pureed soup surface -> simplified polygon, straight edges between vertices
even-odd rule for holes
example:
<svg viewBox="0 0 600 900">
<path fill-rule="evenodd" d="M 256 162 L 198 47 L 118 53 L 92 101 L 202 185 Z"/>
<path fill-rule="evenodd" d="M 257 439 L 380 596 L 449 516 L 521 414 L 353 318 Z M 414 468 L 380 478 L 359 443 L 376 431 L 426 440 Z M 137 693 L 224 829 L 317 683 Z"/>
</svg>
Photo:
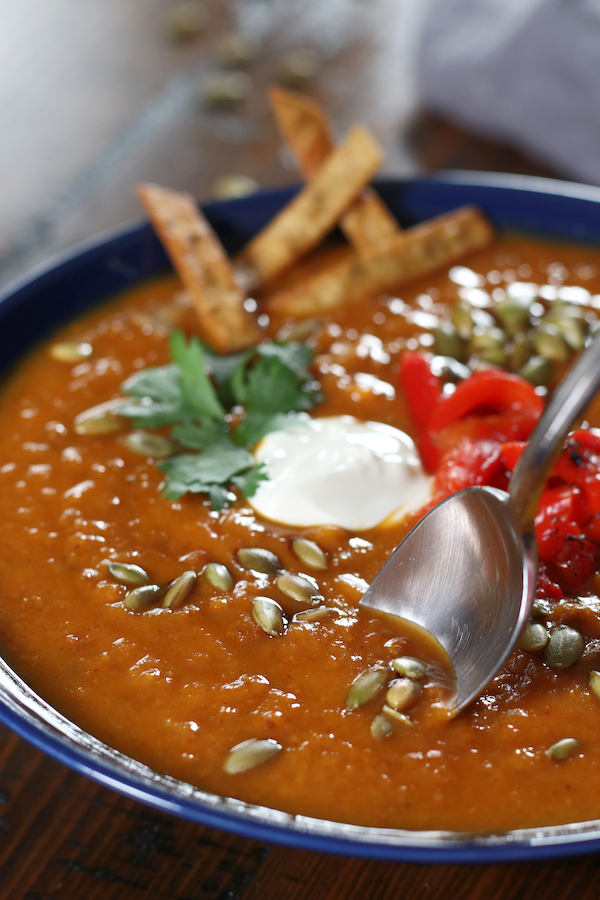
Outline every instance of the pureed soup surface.
<svg viewBox="0 0 600 900">
<path fill-rule="evenodd" d="M 90 342 L 91 358 L 74 364 L 55 360 L 44 346 L 25 361 L 4 387 L 0 401 L 0 520 L 1 648 L 9 663 L 48 701 L 101 740 L 150 766 L 212 792 L 300 814 L 373 826 L 487 832 L 600 817 L 600 703 L 588 687 L 588 672 L 598 667 L 600 601 L 594 596 L 556 603 L 545 619 L 578 627 L 586 640 L 582 658 L 567 670 L 551 669 L 539 654 L 516 651 L 482 698 L 452 721 L 444 713 L 435 657 L 388 622 L 358 607 L 360 596 L 411 523 L 387 524 L 356 533 L 333 527 L 289 528 L 258 518 L 245 500 L 217 514 L 204 495 L 188 495 L 173 503 L 160 494 L 163 477 L 152 461 L 129 451 L 122 441 L 129 428 L 103 435 L 77 435 L 72 422 L 82 411 L 120 395 L 120 385 L 131 372 L 168 362 L 168 332 L 173 325 L 193 333 L 195 322 L 174 278 L 139 287 L 68 327 L 54 340 Z M 481 283 L 489 294 L 513 282 L 574 286 L 599 294 L 598 252 L 504 236 L 490 249 L 466 258 L 460 270 L 412 282 L 395 297 L 378 298 L 320 321 L 311 340 L 325 400 L 314 412 L 319 416 L 349 414 L 413 432 L 403 397 L 397 392 L 397 363 L 403 348 L 430 347 L 432 330 L 459 295 L 482 302 Z M 345 707 L 349 686 L 361 672 L 405 654 L 423 657 L 431 668 L 420 702 L 410 712 L 411 723 L 394 722 L 391 735 L 374 737 L 370 727 L 382 708 L 383 694 L 354 710 Z M 273 596 L 289 618 L 312 604 L 288 597 L 275 586 L 275 577 L 244 568 L 235 557 L 238 549 L 264 547 L 277 555 L 284 570 L 313 577 L 331 616 L 313 621 L 290 621 L 284 634 L 269 636 L 251 618 L 252 599 Z M 185 605 L 175 609 L 128 610 L 123 602 L 128 589 L 110 576 L 107 565 L 110 560 L 139 564 L 157 584 L 167 584 L 189 568 L 201 573 L 208 562 L 225 564 L 235 580 L 234 588 L 222 592 L 201 575 Z M 222 769 L 232 746 L 251 738 L 276 740 L 284 749 L 264 764 L 237 775 Z M 313 539 L 327 554 L 327 570 L 308 569 L 291 549 L 293 538 Z M 561 762 L 543 752 L 558 740 L 575 737 L 579 751 Z M 272 320 L 265 335 L 274 337 L 284 323 Z"/>
</svg>

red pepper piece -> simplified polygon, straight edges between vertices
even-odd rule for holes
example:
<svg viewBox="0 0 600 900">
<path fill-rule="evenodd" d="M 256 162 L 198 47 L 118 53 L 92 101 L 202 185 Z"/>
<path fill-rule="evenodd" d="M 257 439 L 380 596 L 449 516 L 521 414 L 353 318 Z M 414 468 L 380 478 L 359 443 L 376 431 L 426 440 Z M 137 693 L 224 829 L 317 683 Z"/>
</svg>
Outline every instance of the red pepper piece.
<svg viewBox="0 0 600 900">
<path fill-rule="evenodd" d="M 398 374 L 399 382 L 407 402 L 410 415 L 419 435 L 423 434 L 433 410 L 442 397 L 442 381 L 431 371 L 431 363 L 432 355 L 417 351 L 406 351 L 401 358 Z"/>
<path fill-rule="evenodd" d="M 534 388 L 529 382 L 517 375 L 505 372 L 499 369 L 488 369 L 473 374 L 469 378 L 458 384 L 454 393 L 444 397 L 435 407 L 428 422 L 428 431 L 434 435 L 455 422 L 469 415 L 511 414 L 518 411 L 527 410 L 532 418 L 538 419 L 543 409 L 543 401 L 535 392 Z"/>
</svg>

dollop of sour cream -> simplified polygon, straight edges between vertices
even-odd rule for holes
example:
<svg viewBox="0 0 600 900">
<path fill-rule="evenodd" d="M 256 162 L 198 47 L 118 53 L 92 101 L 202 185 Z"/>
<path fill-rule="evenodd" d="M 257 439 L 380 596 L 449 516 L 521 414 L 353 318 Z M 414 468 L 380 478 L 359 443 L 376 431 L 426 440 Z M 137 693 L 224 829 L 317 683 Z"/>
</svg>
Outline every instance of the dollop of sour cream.
<svg viewBox="0 0 600 900">
<path fill-rule="evenodd" d="M 249 501 L 256 512 L 273 521 L 292 526 L 336 525 L 349 530 L 362 530 L 374 527 L 393 515 L 394 520 L 420 508 L 431 497 L 431 479 L 424 473 L 413 441 L 404 432 L 382 423 L 360 420 L 350 416 L 317 418 L 301 415 L 289 429 L 269 433 L 254 449 L 255 460 L 265 465 L 268 476 Z"/>
</svg>

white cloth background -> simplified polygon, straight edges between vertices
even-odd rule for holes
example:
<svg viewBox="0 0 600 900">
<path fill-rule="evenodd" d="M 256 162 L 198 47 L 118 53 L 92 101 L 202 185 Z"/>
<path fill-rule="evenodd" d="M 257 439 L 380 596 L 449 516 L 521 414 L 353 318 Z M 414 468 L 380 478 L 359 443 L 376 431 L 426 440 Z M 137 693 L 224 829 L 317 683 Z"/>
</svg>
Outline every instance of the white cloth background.
<svg viewBox="0 0 600 900">
<path fill-rule="evenodd" d="M 421 102 L 428 108 L 483 136 L 507 142 L 571 179 L 600 185 L 600 0 L 430 0 L 425 15 L 418 57 L 417 79 Z"/>
</svg>

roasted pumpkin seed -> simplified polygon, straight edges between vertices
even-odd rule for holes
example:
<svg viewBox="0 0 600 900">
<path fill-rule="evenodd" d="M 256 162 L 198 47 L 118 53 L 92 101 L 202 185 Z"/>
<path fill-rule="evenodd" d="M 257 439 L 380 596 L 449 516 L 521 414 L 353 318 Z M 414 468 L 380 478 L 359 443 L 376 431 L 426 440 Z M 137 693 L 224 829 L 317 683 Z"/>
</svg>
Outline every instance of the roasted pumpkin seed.
<svg viewBox="0 0 600 900">
<path fill-rule="evenodd" d="M 544 752 L 547 757 L 556 761 L 565 760 L 574 754 L 579 748 L 580 744 L 578 740 L 574 738 L 565 738 L 560 740 L 548 748 Z"/>
<path fill-rule="evenodd" d="M 545 647 L 544 658 L 548 665 L 554 668 L 561 669 L 570 667 L 581 657 L 584 645 L 583 639 L 580 633 L 569 626 L 561 625 L 552 629 L 547 643 Z"/>
<path fill-rule="evenodd" d="M 201 31 L 208 21 L 208 14 L 206 8 L 196 0 L 184 0 L 167 11 L 164 20 L 164 29 L 167 36 L 173 41 L 182 42 L 193 38 Z"/>
<path fill-rule="evenodd" d="M 553 367 L 551 362 L 539 355 L 534 355 L 517 370 L 519 375 L 537 386 L 544 386 L 548 385 L 551 379 L 553 371 Z"/>
<path fill-rule="evenodd" d="M 116 399 L 95 406 L 77 415 L 74 420 L 74 429 L 77 434 L 84 435 L 96 435 L 107 434 L 119 430 L 122 426 L 122 421 L 117 414 L 117 410 L 123 403 L 123 399 Z"/>
<path fill-rule="evenodd" d="M 510 345 L 507 345 L 508 355 L 508 360 L 511 371 L 515 372 L 519 370 L 526 364 L 530 357 L 531 351 L 527 336 L 524 332 L 519 332 L 512 337 Z"/>
<path fill-rule="evenodd" d="M 245 197 L 257 192 L 259 188 L 259 183 L 253 178 L 249 176 L 241 174 L 231 174 L 219 176 L 212 184 L 212 194 L 216 199 L 227 200 Z"/>
<path fill-rule="evenodd" d="M 240 32 L 236 32 L 224 35 L 218 39 L 216 46 L 216 54 L 220 61 L 225 65 L 234 67 L 247 65 L 256 59 L 260 51 L 260 45 L 251 35 Z"/>
<path fill-rule="evenodd" d="M 275 636 L 283 633 L 285 629 L 284 613 L 282 608 L 274 599 L 267 597 L 258 597 L 253 601 L 252 608 L 252 613 L 254 620 L 262 629 L 268 635 Z"/>
<path fill-rule="evenodd" d="M 118 581 L 126 585 L 137 586 L 148 584 L 150 580 L 149 576 L 145 570 L 138 565 L 127 563 L 113 562 L 109 562 L 107 567 L 111 575 Z"/>
<path fill-rule="evenodd" d="M 393 727 L 389 720 L 383 715 L 377 715 L 371 724 L 370 729 L 371 736 L 376 739 L 381 739 L 387 737 L 393 733 Z"/>
<path fill-rule="evenodd" d="M 351 685 L 346 698 L 346 708 L 350 710 L 355 709 L 364 705 L 374 698 L 384 685 L 387 679 L 387 673 L 385 669 L 376 666 L 368 669 L 358 675 Z"/>
<path fill-rule="evenodd" d="M 414 723 L 409 716 L 402 712 L 393 708 L 386 704 L 384 704 L 382 710 L 383 715 L 393 720 L 401 723 L 405 725 L 411 725 Z"/>
<path fill-rule="evenodd" d="M 550 362 L 559 363 L 563 363 L 568 361 L 571 355 L 571 351 L 562 334 L 554 323 L 540 324 L 535 330 L 533 340 L 535 352 Z"/>
<path fill-rule="evenodd" d="M 316 585 L 306 577 L 292 573 L 286 572 L 277 578 L 276 585 L 286 596 L 300 601 L 307 602 L 312 598 L 320 596 Z"/>
<path fill-rule="evenodd" d="M 297 538 L 292 543 L 292 549 L 295 554 L 303 563 L 311 568 L 322 570 L 327 569 L 327 558 L 323 550 L 313 541 L 303 538 Z"/>
<path fill-rule="evenodd" d="M 421 693 L 421 687 L 415 680 L 405 677 L 392 680 L 387 691 L 385 700 L 386 705 L 397 711 L 402 711 L 411 707 L 416 703 Z"/>
<path fill-rule="evenodd" d="M 448 320 L 442 320 L 433 332 L 435 352 L 442 356 L 448 356 L 460 360 L 463 354 L 463 346 L 456 328 L 452 322 Z"/>
<path fill-rule="evenodd" d="M 545 627 L 540 623 L 529 622 L 525 628 L 519 640 L 518 645 L 521 649 L 527 652 L 533 652 L 541 650 L 545 647 L 548 641 L 548 633 Z"/>
<path fill-rule="evenodd" d="M 332 608 L 324 606 L 319 606 L 296 613 L 293 618 L 294 621 L 309 622 L 317 621 L 327 617 L 334 613 L 336 610 Z"/>
<path fill-rule="evenodd" d="M 412 657 L 405 656 L 403 657 L 398 657 L 392 660 L 392 666 L 397 673 L 411 679 L 418 680 L 425 676 L 427 669 L 426 665 L 422 661 Z"/>
<path fill-rule="evenodd" d="M 592 692 L 599 700 L 600 698 L 600 672 L 593 670 L 589 672 L 589 685 Z"/>
<path fill-rule="evenodd" d="M 472 333 L 474 325 L 471 306 L 458 302 L 453 305 L 451 313 L 451 321 L 460 339 L 465 341 L 469 339 Z"/>
<path fill-rule="evenodd" d="M 203 570 L 203 576 L 215 587 L 219 590 L 226 592 L 230 590 L 233 586 L 233 579 L 229 571 L 225 565 L 215 562 L 209 562 Z"/>
<path fill-rule="evenodd" d="M 495 310 L 504 329 L 509 335 L 514 335 L 526 328 L 529 323 L 529 318 L 532 299 L 530 296 L 507 296 L 496 305 Z"/>
<path fill-rule="evenodd" d="M 182 605 L 189 597 L 194 587 L 197 577 L 196 572 L 192 570 L 187 570 L 171 583 L 162 602 L 163 608 L 169 608 L 173 609 Z"/>
<path fill-rule="evenodd" d="M 75 363 L 80 362 L 92 355 L 93 350 L 92 345 L 86 342 L 58 342 L 50 346 L 50 354 L 52 358 L 58 361 L 68 363 Z"/>
<path fill-rule="evenodd" d="M 237 71 L 223 72 L 210 77 L 204 81 L 201 87 L 201 98 L 205 105 L 214 108 L 228 108 L 240 103 L 248 97 L 252 88 L 251 80 L 245 73 Z"/>
<path fill-rule="evenodd" d="M 503 351 L 506 345 L 508 338 L 507 334 L 501 329 L 497 327 L 482 328 L 478 327 L 474 330 L 469 343 L 469 349 L 471 353 L 480 355 L 491 350 L 499 350 Z"/>
<path fill-rule="evenodd" d="M 258 739 L 252 738 L 236 745 L 231 749 L 223 767 L 224 771 L 230 774 L 240 774 L 266 762 L 282 750 L 282 745 L 272 739 Z"/>
<path fill-rule="evenodd" d="M 175 453 L 177 446 L 173 441 L 166 437 L 141 430 L 131 432 L 124 437 L 122 442 L 131 452 L 148 458 L 163 459 L 168 457 Z"/>
<path fill-rule="evenodd" d="M 299 48 L 289 52 L 280 60 L 279 67 L 279 75 L 278 79 L 281 83 L 291 87 L 298 87 L 304 84 L 315 76 L 319 67 L 319 60 L 315 52 L 309 49 Z"/>
<path fill-rule="evenodd" d="M 163 588 L 154 584 L 146 584 L 135 588 L 127 594 L 123 601 L 126 608 L 132 610 L 138 610 L 146 608 L 158 602 L 164 592 Z"/>
<path fill-rule="evenodd" d="M 237 558 L 240 564 L 245 568 L 264 574 L 273 575 L 281 571 L 282 567 L 281 563 L 277 556 L 270 551 L 263 548 L 242 548 L 237 551 Z"/>
</svg>

